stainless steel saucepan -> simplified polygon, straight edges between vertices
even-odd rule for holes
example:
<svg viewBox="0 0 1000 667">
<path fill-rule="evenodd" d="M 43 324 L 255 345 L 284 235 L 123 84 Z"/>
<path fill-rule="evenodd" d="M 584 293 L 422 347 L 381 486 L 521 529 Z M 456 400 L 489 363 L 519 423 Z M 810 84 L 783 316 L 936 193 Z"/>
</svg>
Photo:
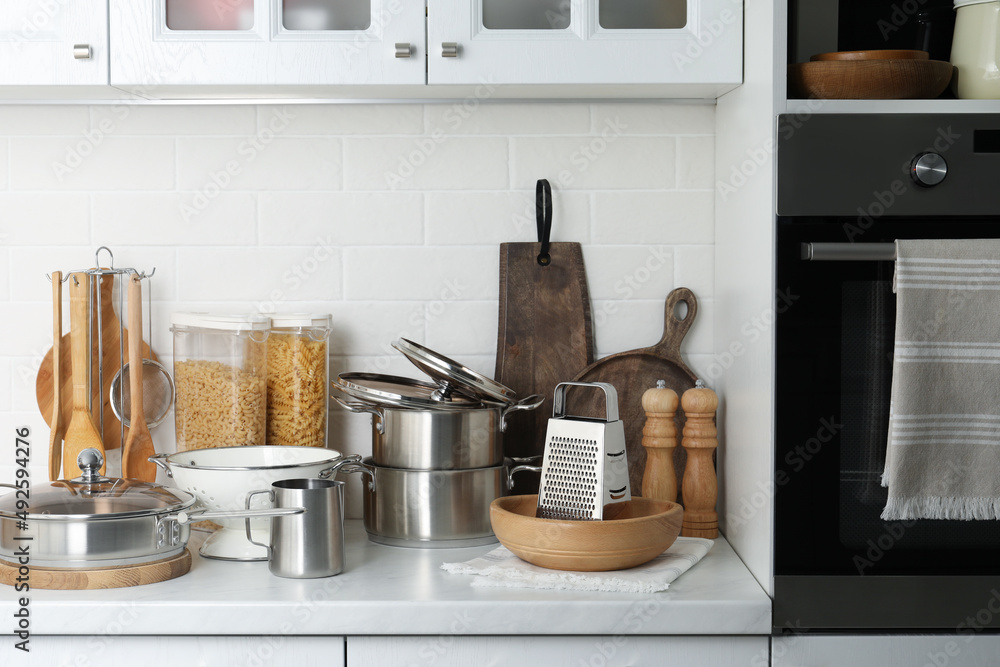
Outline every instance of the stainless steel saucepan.
<svg viewBox="0 0 1000 667">
<path fill-rule="evenodd" d="M 211 518 L 276 516 L 302 513 L 302 508 L 220 511 L 194 509 L 198 499 L 186 491 L 131 479 L 108 478 L 100 475 L 103 458 L 99 450 L 88 448 L 79 455 L 77 462 L 83 473 L 81 477 L 33 486 L 28 495 L 24 489 L 12 484 L 0 484 L 15 491 L 0 497 L 0 560 L 17 565 L 17 551 L 25 544 L 31 544 L 31 563 L 37 567 L 88 568 L 148 563 L 177 555 L 185 549 L 190 535 L 190 522 Z"/>
</svg>

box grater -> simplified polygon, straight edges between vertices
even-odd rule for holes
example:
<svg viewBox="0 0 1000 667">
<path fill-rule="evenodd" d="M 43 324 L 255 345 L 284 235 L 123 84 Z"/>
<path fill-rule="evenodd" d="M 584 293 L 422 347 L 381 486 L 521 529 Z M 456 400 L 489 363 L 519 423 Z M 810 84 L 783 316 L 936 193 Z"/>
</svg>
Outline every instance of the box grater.
<svg viewBox="0 0 1000 667">
<path fill-rule="evenodd" d="M 536 515 L 541 518 L 579 520 L 602 520 L 606 505 L 631 500 L 623 423 L 618 418 L 617 392 L 612 385 L 604 383 L 565 382 L 557 385 L 554 392 L 553 416 L 547 426 Z M 606 420 L 570 416 L 565 415 L 565 394 L 569 386 L 603 390 L 606 401 Z"/>
</svg>

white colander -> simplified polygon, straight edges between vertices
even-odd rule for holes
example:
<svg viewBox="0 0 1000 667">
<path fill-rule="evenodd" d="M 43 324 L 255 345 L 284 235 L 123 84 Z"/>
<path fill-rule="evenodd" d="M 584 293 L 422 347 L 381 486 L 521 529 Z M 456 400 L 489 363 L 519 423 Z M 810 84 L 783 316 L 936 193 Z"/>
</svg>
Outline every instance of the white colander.
<svg viewBox="0 0 1000 667">
<path fill-rule="evenodd" d="M 168 455 L 162 454 L 149 458 L 172 478 L 178 487 L 195 495 L 201 505 L 210 510 L 236 510 L 245 508 L 247 495 L 251 491 L 269 488 L 274 481 L 301 478 L 327 478 L 333 476 L 341 466 L 362 461 L 359 455 L 345 456 L 339 452 L 324 448 L 289 446 L 241 446 L 223 448 L 192 450 Z M 226 560 L 267 560 L 267 550 L 247 540 L 244 518 L 216 519 L 222 527 L 206 540 L 198 552 L 205 557 Z M 268 519 L 255 519 L 250 522 L 254 541 L 267 542 L 270 528 Z M 254 496 L 251 508 L 269 508 L 265 494 Z"/>
</svg>

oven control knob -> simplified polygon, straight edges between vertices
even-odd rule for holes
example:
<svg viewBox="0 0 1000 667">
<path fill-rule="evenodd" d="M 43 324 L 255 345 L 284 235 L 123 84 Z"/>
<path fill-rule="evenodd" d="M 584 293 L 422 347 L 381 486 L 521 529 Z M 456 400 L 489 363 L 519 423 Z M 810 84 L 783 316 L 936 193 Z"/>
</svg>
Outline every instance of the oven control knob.
<svg viewBox="0 0 1000 667">
<path fill-rule="evenodd" d="M 910 173 L 914 181 L 919 185 L 923 187 L 932 187 L 941 183 L 946 177 L 948 170 L 948 166 L 945 160 L 940 154 L 931 152 L 925 152 L 917 155 L 912 161 Z"/>
</svg>

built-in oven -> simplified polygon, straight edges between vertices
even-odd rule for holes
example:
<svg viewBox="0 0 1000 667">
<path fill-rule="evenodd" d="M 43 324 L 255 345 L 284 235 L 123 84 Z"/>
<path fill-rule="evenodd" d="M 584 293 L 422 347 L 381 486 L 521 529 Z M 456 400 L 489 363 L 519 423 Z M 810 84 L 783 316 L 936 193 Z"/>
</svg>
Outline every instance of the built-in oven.
<svg viewBox="0 0 1000 667">
<path fill-rule="evenodd" d="M 881 520 L 888 492 L 881 484 L 886 449 L 896 305 L 893 284 L 895 239 L 1000 238 L 1000 115 L 900 115 L 822 114 L 809 116 L 782 116 L 779 120 L 776 251 L 774 553 L 774 631 L 883 630 L 987 631 L 1000 629 L 1000 521 Z"/>
</svg>

